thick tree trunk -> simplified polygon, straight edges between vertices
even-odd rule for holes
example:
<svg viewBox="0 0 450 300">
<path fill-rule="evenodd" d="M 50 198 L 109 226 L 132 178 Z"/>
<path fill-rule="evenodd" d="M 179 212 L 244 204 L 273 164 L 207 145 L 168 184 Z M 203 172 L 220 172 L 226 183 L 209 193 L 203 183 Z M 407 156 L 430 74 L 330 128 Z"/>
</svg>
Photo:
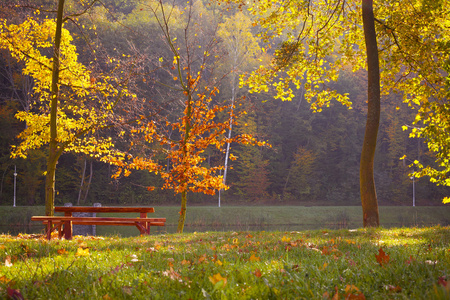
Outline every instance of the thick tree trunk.
<svg viewBox="0 0 450 300">
<path fill-rule="evenodd" d="M 360 187 L 363 215 L 363 223 L 364 227 L 375 227 L 379 226 L 379 218 L 378 205 L 375 186 L 373 167 L 377 138 L 378 129 L 380 120 L 380 77 L 378 51 L 376 35 L 372 0 L 362 0 L 362 11 L 364 32 L 366 47 L 368 70 L 368 106 L 366 126 L 360 164 Z"/>
<path fill-rule="evenodd" d="M 51 109 L 50 116 L 50 131 L 49 154 L 47 162 L 47 171 L 45 185 L 46 200 L 45 201 L 45 212 L 47 216 L 52 216 L 54 213 L 55 181 L 56 165 L 61 152 L 58 151 L 57 136 L 57 113 L 59 98 L 59 89 L 58 85 L 60 66 L 60 51 L 64 4 L 65 0 L 59 0 L 58 5 L 56 30 L 55 35 L 55 41 L 53 57 L 52 80 L 50 105 Z"/>
</svg>

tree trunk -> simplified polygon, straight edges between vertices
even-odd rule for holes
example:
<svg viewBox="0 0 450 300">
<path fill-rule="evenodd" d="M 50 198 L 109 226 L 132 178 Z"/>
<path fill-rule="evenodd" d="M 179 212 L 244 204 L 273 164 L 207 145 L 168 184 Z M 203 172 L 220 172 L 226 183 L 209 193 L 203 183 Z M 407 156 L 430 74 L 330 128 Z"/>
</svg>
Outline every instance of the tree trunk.
<svg viewBox="0 0 450 300">
<path fill-rule="evenodd" d="M 360 164 L 360 187 L 363 215 L 363 223 L 364 227 L 379 227 L 379 216 L 377 199 L 374 178 L 373 165 L 376 146 L 378 129 L 380 120 L 380 79 L 378 49 L 377 44 L 372 0 L 362 0 L 362 11 L 364 32 L 366 47 L 368 70 L 368 106 L 366 126 Z"/>
<path fill-rule="evenodd" d="M 234 104 L 236 96 L 235 77 L 234 73 L 233 73 L 231 81 L 232 96 L 231 101 L 231 108 L 229 124 L 228 139 L 231 139 L 232 132 L 233 116 L 234 108 Z M 225 185 L 226 184 L 226 180 L 228 167 L 228 162 L 230 150 L 230 144 L 228 141 L 226 149 L 226 153 L 224 167 L 223 184 Z M 221 190 L 219 190 L 219 203 L 218 205 L 220 208 L 221 204 Z"/>
<path fill-rule="evenodd" d="M 187 192 L 186 190 L 181 193 L 181 209 L 179 213 L 180 215 L 178 223 L 177 232 L 178 233 L 183 233 L 185 220 L 186 219 L 187 201 Z"/>
<path fill-rule="evenodd" d="M 45 186 L 46 199 L 45 202 L 45 212 L 47 216 L 52 216 L 54 213 L 55 181 L 56 165 L 61 152 L 58 151 L 57 134 L 57 113 L 59 98 L 59 89 L 58 85 L 60 66 L 60 53 L 61 37 L 63 18 L 64 4 L 65 0 L 59 0 L 58 4 L 57 19 L 55 37 L 55 41 L 53 57 L 52 80 L 50 100 L 51 111 L 50 114 L 50 131 L 49 154 L 47 162 L 47 170 Z"/>
<path fill-rule="evenodd" d="M 87 160 L 85 158 L 84 160 L 84 164 L 83 168 L 81 181 L 80 186 L 77 202 L 77 205 L 80 205 L 80 201 L 83 187 L 84 185 L 84 181 L 85 177 L 86 169 Z"/>
<path fill-rule="evenodd" d="M 83 203 L 86 203 L 88 194 L 92 180 L 93 176 L 93 163 L 91 159 L 90 162 L 90 173 L 89 180 L 87 185 L 86 190 L 83 201 Z"/>
</svg>

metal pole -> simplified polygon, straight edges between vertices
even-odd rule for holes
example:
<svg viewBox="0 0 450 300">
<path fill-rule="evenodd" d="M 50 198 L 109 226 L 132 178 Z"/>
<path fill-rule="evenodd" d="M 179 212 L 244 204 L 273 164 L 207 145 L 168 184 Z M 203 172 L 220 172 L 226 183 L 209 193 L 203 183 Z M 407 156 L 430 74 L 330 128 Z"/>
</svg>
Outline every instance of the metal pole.
<svg viewBox="0 0 450 300">
<path fill-rule="evenodd" d="M 15 164 L 14 175 L 14 194 L 13 203 L 13 207 L 16 207 L 16 179 L 17 175 L 16 166 Z"/>
<path fill-rule="evenodd" d="M 413 176 L 413 207 L 415 207 L 415 179 Z"/>
</svg>

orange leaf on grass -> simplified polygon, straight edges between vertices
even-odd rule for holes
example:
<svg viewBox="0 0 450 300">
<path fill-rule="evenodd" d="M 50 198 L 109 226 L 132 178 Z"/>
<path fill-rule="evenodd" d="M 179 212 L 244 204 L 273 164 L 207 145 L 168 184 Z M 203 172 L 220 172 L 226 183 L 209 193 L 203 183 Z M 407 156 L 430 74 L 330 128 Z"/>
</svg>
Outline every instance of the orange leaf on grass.
<svg viewBox="0 0 450 300">
<path fill-rule="evenodd" d="M 262 274 L 260 270 L 261 269 L 256 269 L 254 273 L 255 276 L 259 278 L 263 275 Z"/>
<path fill-rule="evenodd" d="M 68 251 L 66 249 L 62 248 L 58 250 L 57 249 L 57 253 L 60 255 L 68 254 Z"/>
<path fill-rule="evenodd" d="M 385 253 L 381 247 L 380 247 L 378 255 L 375 255 L 377 261 L 380 265 L 381 266 L 385 265 L 385 264 L 389 263 L 390 257 L 390 256 Z"/>
<path fill-rule="evenodd" d="M 249 261 L 253 262 L 254 261 L 260 261 L 260 257 L 256 257 L 253 253 L 249 259 Z"/>
<path fill-rule="evenodd" d="M 347 285 L 345 289 L 345 294 L 346 292 L 345 299 L 348 300 L 364 300 L 366 299 L 363 293 L 361 293 L 359 289 L 354 285 Z"/>
<path fill-rule="evenodd" d="M 402 291 L 402 288 L 400 286 L 388 285 L 387 284 L 386 288 L 388 291 L 398 293 Z"/>
</svg>

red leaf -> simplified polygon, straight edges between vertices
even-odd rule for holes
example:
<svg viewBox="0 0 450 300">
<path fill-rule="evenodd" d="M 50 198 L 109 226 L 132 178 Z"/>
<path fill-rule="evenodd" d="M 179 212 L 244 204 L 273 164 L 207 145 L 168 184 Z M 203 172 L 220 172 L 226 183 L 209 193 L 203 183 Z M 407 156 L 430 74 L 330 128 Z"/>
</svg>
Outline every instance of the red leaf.
<svg viewBox="0 0 450 300">
<path fill-rule="evenodd" d="M 262 274 L 260 270 L 258 269 L 256 269 L 254 273 L 255 276 L 259 278 L 260 276 L 261 278 Z"/>
<path fill-rule="evenodd" d="M 438 283 L 438 284 L 444 287 L 447 287 L 448 282 L 447 281 L 446 277 L 444 276 L 440 277 L 439 276 Z"/>
<path fill-rule="evenodd" d="M 380 247 L 378 255 L 375 255 L 377 261 L 382 267 L 385 264 L 389 263 L 389 259 L 390 259 L 389 255 L 386 254 L 381 247 Z"/>
<path fill-rule="evenodd" d="M 13 289 L 9 287 L 7 287 L 7 294 L 9 298 L 16 300 L 24 300 L 24 299 L 19 290 Z"/>
</svg>

